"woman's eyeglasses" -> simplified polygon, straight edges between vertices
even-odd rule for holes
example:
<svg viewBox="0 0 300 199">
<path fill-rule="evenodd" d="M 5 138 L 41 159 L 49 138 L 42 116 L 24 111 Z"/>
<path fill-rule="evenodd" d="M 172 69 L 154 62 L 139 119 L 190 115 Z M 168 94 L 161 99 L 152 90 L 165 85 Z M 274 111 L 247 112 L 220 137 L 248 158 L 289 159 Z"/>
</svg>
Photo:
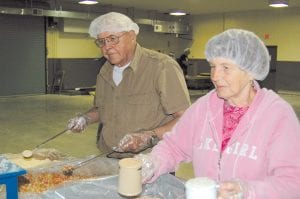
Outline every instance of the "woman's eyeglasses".
<svg viewBox="0 0 300 199">
<path fill-rule="evenodd" d="M 118 44 L 120 40 L 118 39 L 121 37 L 124 35 L 125 35 L 126 32 L 118 36 L 116 35 L 109 35 L 108 37 L 96 39 L 95 42 L 96 46 L 100 48 L 101 48 L 108 44 L 114 45 Z"/>
</svg>

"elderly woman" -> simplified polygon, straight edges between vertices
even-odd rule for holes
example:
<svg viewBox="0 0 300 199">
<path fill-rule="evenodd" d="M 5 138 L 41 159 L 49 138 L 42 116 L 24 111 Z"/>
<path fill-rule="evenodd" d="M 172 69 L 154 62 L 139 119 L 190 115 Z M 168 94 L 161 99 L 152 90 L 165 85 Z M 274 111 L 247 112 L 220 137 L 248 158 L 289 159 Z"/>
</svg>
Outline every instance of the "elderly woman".
<svg viewBox="0 0 300 199">
<path fill-rule="evenodd" d="M 291 106 L 273 91 L 260 87 L 256 80 L 263 80 L 269 72 L 269 55 L 267 49 L 261 40 L 252 32 L 236 29 L 230 29 L 210 39 L 206 47 L 206 56 L 211 68 L 211 80 L 216 88 L 199 99 L 187 110 L 179 121 L 169 133 L 165 134 L 163 139 L 153 150 L 150 155 L 137 155 L 143 162 L 143 182 L 152 182 L 161 174 L 173 171 L 180 162 L 193 162 L 194 172 L 197 177 L 209 177 L 217 181 L 220 185 L 218 197 L 223 199 L 230 198 L 280 198 L 285 199 L 300 198 L 300 158 L 299 154 L 300 148 L 300 124 Z"/>
</svg>

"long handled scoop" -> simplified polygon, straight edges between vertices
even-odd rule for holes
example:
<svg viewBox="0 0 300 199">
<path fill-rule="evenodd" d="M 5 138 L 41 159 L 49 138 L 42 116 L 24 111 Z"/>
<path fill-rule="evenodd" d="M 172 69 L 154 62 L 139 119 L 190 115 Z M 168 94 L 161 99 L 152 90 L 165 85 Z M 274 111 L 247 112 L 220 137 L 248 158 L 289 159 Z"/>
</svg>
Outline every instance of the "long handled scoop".
<svg viewBox="0 0 300 199">
<path fill-rule="evenodd" d="M 47 139 L 41 143 L 35 146 L 36 147 L 32 150 L 24 150 L 22 153 L 23 157 L 25 158 L 29 158 L 31 157 L 33 153 L 32 152 L 33 150 L 38 148 L 42 145 L 43 145 L 48 142 L 63 134 L 69 130 L 67 127 L 66 129 L 65 129 L 57 134 Z"/>
<path fill-rule="evenodd" d="M 35 148 L 38 148 L 42 145 L 50 141 L 63 134 L 69 130 L 67 127 L 66 129 L 61 132 L 60 132 L 57 134 L 49 138 L 36 146 Z"/>
<path fill-rule="evenodd" d="M 68 165 L 64 166 L 63 171 L 62 171 L 64 175 L 69 176 L 71 176 L 73 174 L 74 170 L 79 168 L 87 164 L 91 161 L 97 158 L 108 154 L 106 153 L 101 153 L 97 155 L 83 161 L 71 166 L 72 165 Z"/>
</svg>

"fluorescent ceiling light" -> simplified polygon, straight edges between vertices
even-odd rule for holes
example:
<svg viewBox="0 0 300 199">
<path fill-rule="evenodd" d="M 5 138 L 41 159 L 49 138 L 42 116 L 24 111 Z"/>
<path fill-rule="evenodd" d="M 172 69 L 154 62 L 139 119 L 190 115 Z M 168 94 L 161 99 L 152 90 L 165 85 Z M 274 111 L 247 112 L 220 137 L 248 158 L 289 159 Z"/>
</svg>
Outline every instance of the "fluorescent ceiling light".
<svg viewBox="0 0 300 199">
<path fill-rule="evenodd" d="M 96 4 L 99 2 L 95 0 L 82 0 L 77 3 L 81 4 L 90 5 Z"/>
<path fill-rule="evenodd" d="M 188 14 L 184 11 L 182 10 L 175 10 L 170 12 L 169 11 L 169 15 L 178 16 L 183 16 Z"/>
<path fill-rule="evenodd" d="M 269 6 L 277 8 L 284 7 L 288 7 L 288 0 L 269 0 Z"/>
</svg>

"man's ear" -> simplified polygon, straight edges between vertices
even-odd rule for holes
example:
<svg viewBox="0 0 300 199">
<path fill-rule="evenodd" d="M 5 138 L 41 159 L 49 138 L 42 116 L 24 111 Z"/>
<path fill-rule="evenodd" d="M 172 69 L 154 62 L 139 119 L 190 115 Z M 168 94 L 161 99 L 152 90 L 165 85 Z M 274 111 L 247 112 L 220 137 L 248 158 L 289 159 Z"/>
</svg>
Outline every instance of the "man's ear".
<svg viewBox="0 0 300 199">
<path fill-rule="evenodd" d="M 136 40 L 136 34 L 132 29 L 130 32 L 129 30 L 129 35 L 132 40 Z"/>
</svg>

